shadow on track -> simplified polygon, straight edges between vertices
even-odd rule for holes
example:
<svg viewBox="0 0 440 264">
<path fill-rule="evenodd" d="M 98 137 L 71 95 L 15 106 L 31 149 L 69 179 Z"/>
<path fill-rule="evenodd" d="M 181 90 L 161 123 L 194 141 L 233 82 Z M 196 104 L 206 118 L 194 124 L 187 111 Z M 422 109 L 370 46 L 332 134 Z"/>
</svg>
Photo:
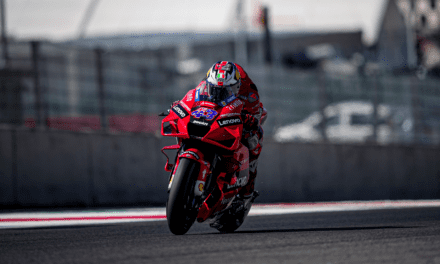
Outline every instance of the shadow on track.
<svg viewBox="0 0 440 264">
<path fill-rule="evenodd" d="M 323 228 L 319 228 L 297 229 L 284 229 L 262 230 L 252 230 L 236 231 L 232 233 L 220 233 L 222 232 L 214 233 L 208 233 L 211 234 L 247 234 L 270 233 L 274 233 L 297 232 L 314 232 L 337 231 L 355 231 L 364 230 L 387 229 L 401 229 L 420 228 L 420 226 L 371 226 L 369 227 L 343 227 Z M 202 234 L 191 234 L 194 235 L 204 235 Z"/>
</svg>

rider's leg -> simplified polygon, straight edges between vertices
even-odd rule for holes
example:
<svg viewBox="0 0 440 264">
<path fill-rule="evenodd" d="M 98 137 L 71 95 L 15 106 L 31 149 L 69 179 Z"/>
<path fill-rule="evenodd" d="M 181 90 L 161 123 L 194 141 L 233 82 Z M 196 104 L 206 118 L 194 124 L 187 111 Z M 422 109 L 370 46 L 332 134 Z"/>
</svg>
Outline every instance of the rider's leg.
<svg viewBox="0 0 440 264">
<path fill-rule="evenodd" d="M 244 186 L 240 192 L 240 196 L 246 197 L 252 195 L 253 192 L 255 188 L 255 181 L 257 174 L 258 159 L 262 149 L 263 139 L 263 134 L 261 129 L 261 133 L 257 133 L 258 137 L 258 143 L 256 147 L 250 150 L 249 161 L 249 179 L 248 183 Z"/>
</svg>

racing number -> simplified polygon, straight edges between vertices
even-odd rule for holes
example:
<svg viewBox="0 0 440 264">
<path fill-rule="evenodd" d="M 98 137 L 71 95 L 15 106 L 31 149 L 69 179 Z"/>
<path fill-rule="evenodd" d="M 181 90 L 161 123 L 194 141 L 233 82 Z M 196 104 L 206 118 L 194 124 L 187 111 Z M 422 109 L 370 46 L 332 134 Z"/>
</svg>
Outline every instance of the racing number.
<svg viewBox="0 0 440 264">
<path fill-rule="evenodd" d="M 198 119 L 202 117 L 204 117 L 205 120 L 211 120 L 218 114 L 215 110 L 203 107 L 200 108 L 192 112 L 191 115 Z"/>
</svg>

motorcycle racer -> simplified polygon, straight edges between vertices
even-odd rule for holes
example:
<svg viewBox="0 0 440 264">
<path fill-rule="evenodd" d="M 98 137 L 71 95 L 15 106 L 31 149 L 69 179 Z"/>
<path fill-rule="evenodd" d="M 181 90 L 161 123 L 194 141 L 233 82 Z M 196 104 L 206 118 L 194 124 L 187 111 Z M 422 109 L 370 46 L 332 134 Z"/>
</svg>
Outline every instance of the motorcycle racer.
<svg viewBox="0 0 440 264">
<path fill-rule="evenodd" d="M 235 63 L 227 61 L 219 61 L 210 68 L 205 77 L 194 90 L 196 90 L 196 100 L 207 100 L 225 106 L 237 98 L 241 100 L 243 107 L 241 118 L 243 122 L 243 128 L 242 143 L 249 148 L 249 180 L 237 196 L 244 201 L 257 196 L 254 194 L 255 184 L 255 179 L 257 175 L 257 171 L 258 159 L 262 149 L 263 137 L 263 131 L 262 126 L 267 117 L 267 111 L 260 100 L 258 90 L 256 86 L 242 67 Z M 177 101 L 172 104 L 173 107 L 181 101 Z M 225 168 L 226 172 L 230 169 Z"/>
</svg>

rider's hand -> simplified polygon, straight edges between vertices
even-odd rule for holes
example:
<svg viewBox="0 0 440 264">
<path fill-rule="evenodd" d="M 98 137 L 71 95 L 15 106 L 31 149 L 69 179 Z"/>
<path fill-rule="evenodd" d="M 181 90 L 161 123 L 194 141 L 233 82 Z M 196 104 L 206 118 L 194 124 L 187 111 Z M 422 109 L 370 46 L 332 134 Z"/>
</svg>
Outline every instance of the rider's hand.
<svg viewBox="0 0 440 264">
<path fill-rule="evenodd" d="M 242 113 L 241 115 L 243 123 L 244 129 L 244 130 L 249 131 L 254 131 L 258 130 L 259 126 L 259 122 L 258 119 L 253 116 L 253 115 L 245 113 Z"/>
</svg>

